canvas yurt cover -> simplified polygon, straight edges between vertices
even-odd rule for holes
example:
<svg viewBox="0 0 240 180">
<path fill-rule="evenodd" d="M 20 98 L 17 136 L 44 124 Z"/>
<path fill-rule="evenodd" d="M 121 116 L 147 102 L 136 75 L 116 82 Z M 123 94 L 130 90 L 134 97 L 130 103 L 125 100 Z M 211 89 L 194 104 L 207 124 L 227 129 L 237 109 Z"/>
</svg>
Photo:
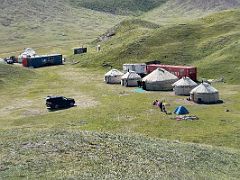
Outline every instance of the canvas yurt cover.
<svg viewBox="0 0 240 180">
<path fill-rule="evenodd" d="M 179 79 L 176 76 L 166 70 L 161 68 L 158 68 L 151 73 L 143 78 L 143 89 L 148 90 L 158 91 L 159 90 L 171 90 L 173 89 L 172 84 L 176 82 Z"/>
<path fill-rule="evenodd" d="M 26 59 L 28 57 L 33 57 L 37 55 L 35 51 L 31 48 L 26 48 L 23 53 L 21 53 L 18 57 L 18 63 L 22 63 L 23 59 Z"/>
<path fill-rule="evenodd" d="M 174 112 L 175 114 L 180 115 L 188 114 L 189 112 L 184 106 L 180 106 L 176 108 Z"/>
<path fill-rule="evenodd" d="M 138 81 L 142 80 L 141 79 L 141 76 L 139 75 L 134 71 L 132 71 L 125 73 L 121 78 L 121 85 L 124 86 L 130 86 L 128 87 L 132 86 L 130 87 L 138 86 Z"/>
<path fill-rule="evenodd" d="M 196 83 L 188 77 L 184 77 L 182 78 L 173 84 L 174 88 L 174 91 L 176 95 L 189 95 L 191 90 L 197 86 L 197 83 Z"/>
<path fill-rule="evenodd" d="M 219 100 L 219 94 L 218 90 L 217 90 L 209 84 L 207 83 L 201 83 L 201 84 L 193 89 L 190 93 L 190 99 L 194 101 L 194 102 L 201 103 L 207 103 L 205 104 L 212 103 L 217 103 Z"/>
<path fill-rule="evenodd" d="M 120 71 L 116 69 L 111 69 L 110 71 L 105 74 L 104 80 L 106 83 L 113 84 L 120 84 L 121 82 L 121 78 L 123 75 L 124 74 Z"/>
</svg>

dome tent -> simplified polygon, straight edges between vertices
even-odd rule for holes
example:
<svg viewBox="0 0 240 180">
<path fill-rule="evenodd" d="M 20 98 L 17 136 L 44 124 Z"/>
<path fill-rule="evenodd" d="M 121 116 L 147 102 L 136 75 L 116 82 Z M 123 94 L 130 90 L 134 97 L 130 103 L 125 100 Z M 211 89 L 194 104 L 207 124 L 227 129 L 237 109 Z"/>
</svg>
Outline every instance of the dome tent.
<svg viewBox="0 0 240 180">
<path fill-rule="evenodd" d="M 130 87 L 138 86 L 138 81 L 139 81 L 141 80 L 141 76 L 139 75 L 134 71 L 132 71 L 125 73 L 121 78 L 121 85 L 124 86 L 132 86 Z"/>
<path fill-rule="evenodd" d="M 219 100 L 219 94 L 218 90 L 217 90 L 209 84 L 207 83 L 201 83 L 201 84 L 193 89 L 192 90 L 190 93 L 190 99 L 194 101 L 194 102 L 201 103 L 207 103 L 205 104 L 212 103 L 217 103 Z"/>
<path fill-rule="evenodd" d="M 184 106 L 180 106 L 176 108 L 174 112 L 175 114 L 180 115 L 188 114 L 189 112 Z"/>
<path fill-rule="evenodd" d="M 159 90 L 171 90 L 173 89 L 172 84 L 176 82 L 179 79 L 176 76 L 166 70 L 161 68 L 158 68 L 143 78 L 143 89 L 148 90 L 158 91 Z"/>
<path fill-rule="evenodd" d="M 184 77 L 182 78 L 173 84 L 174 88 L 174 91 L 176 95 L 189 95 L 191 90 L 197 86 L 197 83 L 196 83 L 188 77 Z"/>
<path fill-rule="evenodd" d="M 111 69 L 110 71 L 105 74 L 105 76 L 104 80 L 106 83 L 113 84 L 120 84 L 121 80 L 121 78 L 123 75 L 124 74 L 120 71 L 116 69 Z"/>
</svg>

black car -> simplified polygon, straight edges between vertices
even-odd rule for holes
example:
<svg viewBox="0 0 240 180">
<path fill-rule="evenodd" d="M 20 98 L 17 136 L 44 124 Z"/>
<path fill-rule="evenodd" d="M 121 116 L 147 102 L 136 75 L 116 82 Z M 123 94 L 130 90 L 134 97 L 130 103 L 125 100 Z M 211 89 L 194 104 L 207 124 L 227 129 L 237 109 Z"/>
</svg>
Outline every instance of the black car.
<svg viewBox="0 0 240 180">
<path fill-rule="evenodd" d="M 46 99 L 46 106 L 49 108 L 53 109 L 66 108 L 73 107 L 75 103 L 75 100 L 71 98 L 67 98 L 63 96 L 48 96 Z"/>
</svg>

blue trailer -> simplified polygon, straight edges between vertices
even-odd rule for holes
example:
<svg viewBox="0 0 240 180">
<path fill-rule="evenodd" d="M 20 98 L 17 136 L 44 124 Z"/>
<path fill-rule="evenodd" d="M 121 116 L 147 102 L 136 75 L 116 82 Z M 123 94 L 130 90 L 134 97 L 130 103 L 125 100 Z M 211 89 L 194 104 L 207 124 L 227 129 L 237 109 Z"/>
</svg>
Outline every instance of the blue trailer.
<svg viewBox="0 0 240 180">
<path fill-rule="evenodd" d="M 36 56 L 24 58 L 22 62 L 22 65 L 26 67 L 31 67 L 36 68 L 46 66 L 55 65 L 59 65 L 63 64 L 62 57 L 62 55 L 60 54 L 51 54 L 53 55 L 48 55 Z"/>
</svg>

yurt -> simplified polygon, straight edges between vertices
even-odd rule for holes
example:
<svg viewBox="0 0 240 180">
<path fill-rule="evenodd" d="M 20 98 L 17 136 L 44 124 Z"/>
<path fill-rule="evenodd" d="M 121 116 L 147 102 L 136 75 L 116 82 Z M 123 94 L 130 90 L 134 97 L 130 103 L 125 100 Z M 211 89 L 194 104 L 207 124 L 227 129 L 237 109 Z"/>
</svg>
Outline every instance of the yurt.
<svg viewBox="0 0 240 180">
<path fill-rule="evenodd" d="M 200 103 L 207 103 L 205 104 L 212 103 L 217 103 L 219 100 L 219 94 L 218 90 L 217 90 L 209 84 L 207 83 L 201 83 L 201 84 L 194 88 L 190 93 L 190 99 L 195 102 Z"/>
<path fill-rule="evenodd" d="M 189 95 L 191 90 L 197 86 L 197 83 L 196 83 L 188 77 L 182 77 L 182 78 L 173 84 L 174 88 L 174 91 L 176 95 Z"/>
<path fill-rule="evenodd" d="M 23 53 L 18 56 L 18 63 L 22 63 L 22 61 L 28 57 L 32 57 L 36 56 L 36 52 L 32 49 L 30 48 L 26 48 Z"/>
<path fill-rule="evenodd" d="M 125 73 L 121 78 L 121 85 L 124 86 L 129 87 L 133 87 L 138 86 L 138 81 L 142 80 L 141 79 L 141 76 L 139 75 L 134 71 L 132 71 Z"/>
<path fill-rule="evenodd" d="M 120 71 L 116 69 L 111 69 L 110 71 L 105 74 L 105 76 L 104 81 L 109 84 L 120 84 L 121 82 L 121 78 L 123 75 L 124 74 Z"/>
<path fill-rule="evenodd" d="M 166 70 L 161 68 L 158 68 L 152 72 L 148 75 L 146 76 L 142 79 L 143 83 L 143 89 L 147 90 L 158 91 L 172 90 L 173 89 L 172 84 L 176 82 L 178 79 L 175 75 L 171 73 Z"/>
</svg>

